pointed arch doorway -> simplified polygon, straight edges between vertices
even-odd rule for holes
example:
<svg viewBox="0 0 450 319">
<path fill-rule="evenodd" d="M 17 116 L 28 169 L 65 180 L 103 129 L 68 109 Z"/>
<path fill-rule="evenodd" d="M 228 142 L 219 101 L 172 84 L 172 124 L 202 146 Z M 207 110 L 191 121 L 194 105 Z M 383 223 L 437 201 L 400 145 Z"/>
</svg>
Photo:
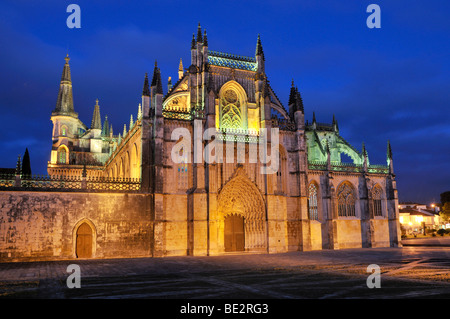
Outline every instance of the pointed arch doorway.
<svg viewBox="0 0 450 319">
<path fill-rule="evenodd" d="M 225 252 L 245 251 L 245 236 L 244 223 L 244 219 L 241 215 L 235 214 L 230 214 L 225 217 L 224 226 L 224 240 Z"/>
<path fill-rule="evenodd" d="M 91 258 L 92 256 L 93 232 L 90 226 L 85 222 L 78 227 L 76 234 L 76 254 L 77 258 Z"/>
<path fill-rule="evenodd" d="M 217 232 L 217 247 L 219 253 L 224 252 L 236 251 L 245 252 L 258 252 L 267 251 L 268 238 L 265 208 L 265 204 L 260 192 L 256 185 L 248 178 L 242 167 L 238 167 L 234 175 L 224 186 L 219 192 L 217 206 L 218 215 Z"/>
</svg>

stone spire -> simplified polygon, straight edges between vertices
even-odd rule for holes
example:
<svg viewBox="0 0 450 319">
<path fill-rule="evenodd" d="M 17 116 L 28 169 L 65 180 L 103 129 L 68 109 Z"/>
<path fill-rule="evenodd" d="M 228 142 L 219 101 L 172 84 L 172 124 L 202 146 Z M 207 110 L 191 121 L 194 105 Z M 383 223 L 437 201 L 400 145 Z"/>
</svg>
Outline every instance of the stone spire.
<svg viewBox="0 0 450 319">
<path fill-rule="evenodd" d="M 302 98 L 300 93 L 296 87 L 296 97 L 297 95 L 296 102 L 296 111 L 302 111 L 300 112 L 304 113 L 304 107 Z"/>
<path fill-rule="evenodd" d="M 291 105 L 295 103 L 296 93 L 296 88 L 294 84 L 294 80 L 292 79 L 290 92 L 288 105 Z"/>
<path fill-rule="evenodd" d="M 293 119 L 294 115 L 295 112 L 300 111 L 304 114 L 304 110 L 303 101 L 300 92 L 299 92 L 297 87 L 294 85 L 294 81 L 292 80 L 290 92 L 288 105 L 289 107 L 289 112 L 292 119 Z"/>
<path fill-rule="evenodd" d="M 206 29 L 204 30 L 203 39 L 203 44 L 204 46 L 208 46 L 207 37 Z"/>
<path fill-rule="evenodd" d="M 168 80 L 168 84 L 167 85 L 168 89 L 168 93 L 172 88 L 173 84 L 172 83 L 171 77 L 169 75 Z"/>
<path fill-rule="evenodd" d="M 195 49 L 196 40 L 195 39 L 195 34 L 193 33 L 191 44 L 191 49 Z"/>
<path fill-rule="evenodd" d="M 110 136 L 109 129 L 109 125 L 108 118 L 109 117 L 105 116 L 105 120 L 103 126 L 101 136 L 104 137 L 108 137 Z"/>
<path fill-rule="evenodd" d="M 365 148 L 365 144 L 363 141 L 362 145 L 362 149 L 361 153 L 363 157 L 367 157 L 368 154 L 367 153 L 366 146 Z"/>
<path fill-rule="evenodd" d="M 388 160 L 392 160 L 392 151 L 390 142 L 388 139 L 387 150 L 387 158 Z"/>
<path fill-rule="evenodd" d="M 19 153 L 16 165 L 16 168 L 15 175 L 21 175 L 22 171 L 21 164 L 21 157 Z"/>
<path fill-rule="evenodd" d="M 255 56 L 262 56 L 263 60 L 265 60 L 263 50 L 261 41 L 260 36 L 259 34 L 258 34 L 256 50 L 255 51 Z"/>
<path fill-rule="evenodd" d="M 145 96 L 150 96 L 149 82 L 148 79 L 148 73 L 145 73 L 145 77 L 144 82 L 143 91 L 142 95 Z"/>
<path fill-rule="evenodd" d="M 74 112 L 73 96 L 72 89 L 71 75 L 69 63 L 70 58 L 69 58 L 68 53 L 65 59 L 65 64 L 63 69 L 57 101 L 56 106 L 53 112 L 55 115 L 59 114 L 66 115 L 74 117 L 78 117 L 78 114 Z"/>
<path fill-rule="evenodd" d="M 337 133 L 339 133 L 338 123 L 336 119 L 335 120 L 335 116 L 333 113 L 333 118 L 332 122 L 333 130 Z"/>
<path fill-rule="evenodd" d="M 91 129 L 97 129 L 102 130 L 102 126 L 101 122 L 100 111 L 98 103 L 98 99 L 96 99 L 96 104 L 94 108 L 94 111 L 91 123 Z"/>
<path fill-rule="evenodd" d="M 178 79 L 180 80 L 182 77 L 184 73 L 183 65 L 182 60 L 180 57 L 180 61 L 178 71 Z"/>
<path fill-rule="evenodd" d="M 393 157 L 391 145 L 389 140 L 388 139 L 387 150 L 387 162 L 389 170 L 389 173 L 394 176 L 393 159 Z"/>
<path fill-rule="evenodd" d="M 198 42 L 202 43 L 203 42 L 202 33 L 200 22 L 199 21 L 197 32 L 197 44 Z"/>
<path fill-rule="evenodd" d="M 142 107 L 140 103 L 139 104 L 138 109 L 137 120 L 140 120 L 142 117 Z"/>
<path fill-rule="evenodd" d="M 160 70 L 157 65 L 157 61 L 155 61 L 155 65 L 154 70 L 153 77 L 151 85 L 152 88 L 154 88 L 154 94 L 163 94 L 162 86 L 161 75 Z"/>
<path fill-rule="evenodd" d="M 367 151 L 365 147 L 365 143 L 363 141 L 362 146 L 362 152 L 361 152 L 363 159 L 363 170 L 366 174 L 368 171 L 368 156 Z"/>
</svg>

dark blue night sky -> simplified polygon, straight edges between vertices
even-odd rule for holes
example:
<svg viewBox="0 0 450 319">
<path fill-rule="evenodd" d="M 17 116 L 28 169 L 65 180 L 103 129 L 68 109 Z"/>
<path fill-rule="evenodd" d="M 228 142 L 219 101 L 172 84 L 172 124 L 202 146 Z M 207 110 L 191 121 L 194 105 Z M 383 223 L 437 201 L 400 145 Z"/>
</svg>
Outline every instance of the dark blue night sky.
<svg viewBox="0 0 450 319">
<path fill-rule="evenodd" d="M 183 59 L 185 69 L 190 65 L 190 42 L 199 22 L 207 31 L 210 50 L 254 56 L 257 37 L 260 33 L 266 60 L 266 69 L 271 85 L 286 108 L 292 78 L 301 91 L 304 102 L 306 119 L 311 121 L 314 110 L 318 122 L 331 122 L 334 113 L 338 121 L 341 135 L 360 151 L 364 141 L 372 164 L 385 164 L 387 140 L 391 142 L 400 201 L 414 201 L 428 204 L 439 199 L 439 194 L 450 189 L 450 78 L 449 74 L 450 30 L 450 2 L 446 0 L 408 1 L 355 0 L 351 1 L 208 1 L 117 1 L 71 1 L 1 1 L 0 6 L 0 167 L 15 167 L 17 156 L 29 148 L 33 174 L 46 174 L 46 164 L 50 157 L 52 125 L 50 115 L 55 106 L 66 52 L 70 55 L 75 110 L 85 124 L 90 125 L 95 99 L 99 98 L 102 120 L 106 114 L 116 133 L 120 133 L 132 114 L 135 118 L 140 101 L 145 71 L 151 74 L 156 59 L 165 83 L 170 75 L 176 82 L 179 59 Z M 67 6 L 76 2 L 81 8 L 81 29 L 70 29 L 66 26 Z M 371 2 L 381 6 L 381 29 L 368 29 L 366 8 Z"/>
</svg>

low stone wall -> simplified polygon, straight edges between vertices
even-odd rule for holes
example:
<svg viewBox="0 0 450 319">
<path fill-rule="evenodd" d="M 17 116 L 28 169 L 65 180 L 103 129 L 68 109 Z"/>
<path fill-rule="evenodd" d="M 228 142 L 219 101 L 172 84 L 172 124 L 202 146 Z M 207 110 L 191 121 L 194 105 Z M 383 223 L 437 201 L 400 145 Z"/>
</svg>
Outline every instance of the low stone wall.
<svg viewBox="0 0 450 319">
<path fill-rule="evenodd" d="M 76 252 L 77 230 L 80 225 L 84 223 L 88 224 L 92 230 L 92 258 L 107 258 L 152 256 L 153 223 L 151 216 L 151 196 L 142 194 L 112 193 L 52 192 L 0 191 L 0 262 L 31 260 L 69 259 L 77 257 Z"/>
</svg>

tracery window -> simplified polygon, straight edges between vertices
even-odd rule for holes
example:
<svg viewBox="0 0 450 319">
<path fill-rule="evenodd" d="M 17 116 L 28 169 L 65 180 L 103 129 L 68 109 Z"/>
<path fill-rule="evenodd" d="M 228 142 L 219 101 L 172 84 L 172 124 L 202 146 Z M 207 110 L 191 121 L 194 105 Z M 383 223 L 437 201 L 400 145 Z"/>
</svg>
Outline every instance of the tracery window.
<svg viewBox="0 0 450 319">
<path fill-rule="evenodd" d="M 224 92 L 221 100 L 222 106 L 222 127 L 229 128 L 238 129 L 242 127 L 242 114 L 241 105 L 238 96 L 234 90 L 229 89 Z"/>
<path fill-rule="evenodd" d="M 317 199 L 318 190 L 316 184 L 313 182 L 309 184 L 308 191 L 308 205 L 309 219 L 312 220 L 318 220 L 318 197 Z"/>
<path fill-rule="evenodd" d="M 373 189 L 372 191 L 373 215 L 376 216 L 382 216 L 382 211 L 381 198 L 382 190 L 380 186 L 376 185 Z"/>
<path fill-rule="evenodd" d="M 58 163 L 62 164 L 66 164 L 67 162 L 67 152 L 65 148 L 64 147 L 60 147 L 62 148 L 59 148 L 58 153 Z"/>
<path fill-rule="evenodd" d="M 354 190 L 350 183 L 346 182 L 343 182 L 338 189 L 337 195 L 338 203 L 338 215 L 341 216 L 347 217 L 352 216 L 356 216 L 355 213 L 355 199 Z"/>
</svg>

